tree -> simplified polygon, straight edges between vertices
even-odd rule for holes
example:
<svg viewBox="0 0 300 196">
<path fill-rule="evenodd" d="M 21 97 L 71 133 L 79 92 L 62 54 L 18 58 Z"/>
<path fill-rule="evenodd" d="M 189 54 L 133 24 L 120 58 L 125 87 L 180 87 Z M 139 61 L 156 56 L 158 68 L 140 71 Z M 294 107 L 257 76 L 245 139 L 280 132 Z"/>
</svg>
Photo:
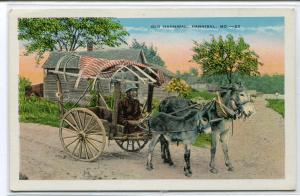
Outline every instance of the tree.
<svg viewBox="0 0 300 196">
<path fill-rule="evenodd" d="M 146 58 L 149 63 L 158 65 L 160 66 L 164 66 L 165 64 L 165 63 L 161 58 L 158 53 L 156 48 L 152 45 L 150 47 L 145 44 L 145 42 L 139 43 L 135 38 L 132 43 L 131 48 L 138 49 L 142 49 Z"/>
<path fill-rule="evenodd" d="M 191 91 L 191 87 L 187 84 L 187 82 L 179 78 L 174 78 L 166 85 L 165 90 L 168 92 L 173 92 L 178 93 L 178 95 L 182 97 L 186 97 Z"/>
<path fill-rule="evenodd" d="M 210 41 L 205 41 L 201 43 L 194 41 L 194 45 L 193 50 L 194 54 L 192 60 L 200 65 L 204 76 L 216 75 L 221 74 L 225 74 L 229 83 L 233 83 L 232 82 L 233 73 L 237 72 L 244 75 L 259 75 L 258 66 L 263 64 L 258 60 L 259 56 L 254 51 L 250 49 L 250 45 L 246 43 L 243 37 L 240 37 L 235 41 L 232 35 L 227 35 L 225 39 L 221 36 L 217 39 L 213 36 Z"/>
<path fill-rule="evenodd" d="M 122 25 L 117 21 L 111 18 L 22 18 L 18 20 L 19 30 L 18 39 L 25 42 L 26 55 L 36 52 L 39 60 L 43 57 L 44 52 L 49 51 L 75 51 L 81 47 L 87 47 L 88 42 L 97 46 L 104 46 L 104 45 L 112 47 L 118 46 L 124 43 L 126 44 L 125 37 L 129 35 L 127 31 L 124 30 Z"/>
<path fill-rule="evenodd" d="M 189 74 L 194 77 L 195 77 L 199 76 L 199 72 L 197 68 L 193 67 L 189 70 Z"/>
</svg>

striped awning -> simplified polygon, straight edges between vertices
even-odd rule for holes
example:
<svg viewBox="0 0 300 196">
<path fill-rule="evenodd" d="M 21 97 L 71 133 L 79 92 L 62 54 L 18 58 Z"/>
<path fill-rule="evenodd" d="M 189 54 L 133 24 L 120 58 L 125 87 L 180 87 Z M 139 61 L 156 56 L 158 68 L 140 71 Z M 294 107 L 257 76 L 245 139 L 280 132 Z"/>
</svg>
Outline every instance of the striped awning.
<svg viewBox="0 0 300 196">
<path fill-rule="evenodd" d="M 57 63 L 54 70 L 48 70 L 55 74 L 60 74 L 64 76 L 66 81 L 66 76 L 78 77 L 75 83 L 75 90 L 79 84 L 81 79 L 94 79 L 94 83 L 99 79 L 117 80 L 127 82 L 138 82 L 131 79 L 121 78 L 120 80 L 119 75 L 125 72 L 130 73 L 135 76 L 141 81 L 145 83 L 151 83 L 159 86 L 165 82 L 165 78 L 163 72 L 160 70 L 141 63 L 136 62 L 128 60 L 110 60 L 99 58 L 92 57 L 88 56 L 81 56 L 72 54 L 68 56 L 66 55 L 60 58 Z M 79 58 L 79 74 L 75 73 L 67 72 L 68 64 L 72 58 Z M 62 63 L 65 59 L 67 63 Z"/>
<path fill-rule="evenodd" d="M 158 84 L 160 84 L 164 82 L 164 77 L 163 73 L 159 70 L 154 70 L 143 64 L 132 61 L 126 60 L 110 60 L 97 58 L 86 56 L 81 56 L 80 59 L 80 70 L 79 75 L 80 79 L 82 78 L 86 79 L 91 78 L 98 78 L 113 79 L 114 75 L 116 75 L 117 72 L 122 71 L 129 71 L 144 79 L 149 80 Z"/>
</svg>

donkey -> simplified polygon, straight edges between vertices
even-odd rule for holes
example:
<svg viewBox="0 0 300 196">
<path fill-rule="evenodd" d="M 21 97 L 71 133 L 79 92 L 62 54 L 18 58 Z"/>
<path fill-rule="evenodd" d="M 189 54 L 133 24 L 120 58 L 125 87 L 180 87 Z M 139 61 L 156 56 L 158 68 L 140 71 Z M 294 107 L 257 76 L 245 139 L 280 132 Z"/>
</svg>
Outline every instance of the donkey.
<svg viewBox="0 0 300 196">
<path fill-rule="evenodd" d="M 190 152 L 191 144 L 195 142 L 197 135 L 202 132 L 209 132 L 211 129 L 211 160 L 209 165 L 211 173 L 217 173 L 218 171 L 215 166 L 215 156 L 217 144 L 217 138 L 220 137 L 224 154 L 225 164 L 229 171 L 233 171 L 233 167 L 228 154 L 228 149 L 229 129 L 225 129 L 225 121 L 243 117 L 246 118 L 250 117 L 254 112 L 254 107 L 249 96 L 241 85 L 236 84 L 228 87 L 222 87 L 216 99 L 212 100 L 203 107 L 200 108 L 196 107 L 184 110 L 184 108 L 190 108 L 194 104 L 190 101 L 182 98 L 174 97 L 170 97 L 162 101 L 159 107 L 159 115 L 149 119 L 149 126 L 153 133 L 153 136 L 149 146 L 147 165 L 147 169 L 149 170 L 153 169 L 152 158 L 153 152 L 156 145 L 160 140 L 162 152 L 162 157 L 165 162 L 173 165 L 169 150 L 169 142 L 182 142 L 185 146 L 184 160 L 185 160 L 184 172 L 186 176 L 191 176 L 192 172 L 190 162 Z M 187 118 L 191 111 L 198 110 L 192 118 Z M 185 126 L 183 125 L 189 125 L 193 127 Z M 175 115 L 178 118 L 174 118 Z"/>
</svg>

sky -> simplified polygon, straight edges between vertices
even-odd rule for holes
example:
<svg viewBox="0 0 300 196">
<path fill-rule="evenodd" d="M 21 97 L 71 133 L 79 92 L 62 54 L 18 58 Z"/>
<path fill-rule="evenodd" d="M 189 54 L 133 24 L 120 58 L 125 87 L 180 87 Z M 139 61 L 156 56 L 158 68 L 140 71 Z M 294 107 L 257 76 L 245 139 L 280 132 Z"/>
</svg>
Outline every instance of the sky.
<svg viewBox="0 0 300 196">
<path fill-rule="evenodd" d="M 220 36 L 224 37 L 229 34 L 233 35 L 236 39 L 241 36 L 244 37 L 245 41 L 250 44 L 251 48 L 259 55 L 261 61 L 264 65 L 258 69 L 263 74 L 284 74 L 284 17 L 212 17 L 206 18 L 202 17 L 200 18 L 119 18 L 115 20 L 118 20 L 130 34 L 127 40 L 129 46 L 134 38 L 139 42 L 145 42 L 148 46 L 153 45 L 157 50 L 160 56 L 165 62 L 166 67 L 174 73 L 178 70 L 182 72 L 190 70 L 193 67 L 199 68 L 200 66 L 194 62 L 191 62 L 193 53 L 192 49 L 194 41 L 201 42 L 205 40 L 210 40 L 212 36 L 216 37 Z M 20 55 L 20 74 L 31 79 L 33 83 L 37 83 L 42 82 L 43 72 L 41 66 L 35 64 L 33 56 L 28 56 Z"/>
<path fill-rule="evenodd" d="M 284 73 L 284 17 L 226 17 L 218 18 L 214 17 L 206 18 L 201 18 L 126 18 L 118 19 L 130 34 L 129 43 L 135 38 L 140 42 L 144 42 L 148 45 L 152 45 L 156 47 L 159 54 L 166 63 L 167 68 L 174 72 L 177 70 L 183 71 L 187 71 L 192 67 L 200 67 L 197 64 L 191 61 L 193 53 L 193 41 L 202 42 L 205 40 L 210 40 L 212 36 L 216 37 L 221 36 L 226 37 L 226 35 L 231 34 L 236 38 L 242 36 L 251 47 L 260 56 L 260 60 L 265 65 L 260 68 L 261 73 L 268 74 Z"/>
</svg>

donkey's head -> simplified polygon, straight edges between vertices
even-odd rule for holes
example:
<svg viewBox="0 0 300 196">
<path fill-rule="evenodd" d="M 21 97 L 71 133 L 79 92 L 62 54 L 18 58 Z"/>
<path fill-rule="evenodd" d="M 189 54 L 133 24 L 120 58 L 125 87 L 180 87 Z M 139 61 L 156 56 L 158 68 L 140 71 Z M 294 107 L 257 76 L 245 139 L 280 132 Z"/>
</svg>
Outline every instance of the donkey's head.
<svg viewBox="0 0 300 196">
<path fill-rule="evenodd" d="M 230 109 L 235 113 L 238 118 L 242 117 L 246 118 L 251 116 L 255 111 L 254 105 L 252 100 L 250 96 L 247 92 L 245 88 L 240 84 L 232 84 L 232 85 L 225 87 L 221 87 L 220 96 L 224 105 Z"/>
</svg>

